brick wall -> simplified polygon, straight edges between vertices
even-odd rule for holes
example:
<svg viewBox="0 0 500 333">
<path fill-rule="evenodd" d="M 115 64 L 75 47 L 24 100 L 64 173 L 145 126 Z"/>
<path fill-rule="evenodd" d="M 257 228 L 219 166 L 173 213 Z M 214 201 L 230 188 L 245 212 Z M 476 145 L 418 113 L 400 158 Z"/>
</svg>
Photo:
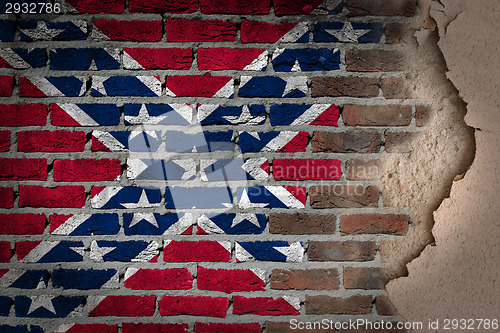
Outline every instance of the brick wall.
<svg viewBox="0 0 500 333">
<path fill-rule="evenodd" d="M 428 107 L 414 98 L 408 77 L 407 46 L 413 42 L 406 25 L 417 10 L 415 1 L 386 2 L 361 0 L 329 1 L 280 0 L 232 1 L 89 1 L 67 0 L 58 15 L 4 15 L 0 21 L 0 151 L 0 214 L 0 271 L 2 330 L 9 332 L 216 332 L 285 332 L 288 320 L 314 321 L 326 318 L 336 321 L 359 318 L 392 321 L 398 318 L 385 294 L 379 244 L 404 237 L 411 229 L 411 212 L 385 207 L 378 178 L 380 163 L 388 154 L 410 151 L 410 139 L 427 122 Z"/>
</svg>

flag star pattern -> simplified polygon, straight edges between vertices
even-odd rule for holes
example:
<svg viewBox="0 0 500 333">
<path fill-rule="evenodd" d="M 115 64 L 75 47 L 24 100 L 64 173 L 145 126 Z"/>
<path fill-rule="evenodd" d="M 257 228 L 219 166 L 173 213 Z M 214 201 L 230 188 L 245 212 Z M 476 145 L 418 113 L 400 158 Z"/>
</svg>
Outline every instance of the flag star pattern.
<svg viewBox="0 0 500 333">
<path fill-rule="evenodd" d="M 377 164 L 391 150 L 389 136 L 395 125 L 398 133 L 408 126 L 417 132 L 417 117 L 422 101 L 401 97 L 402 72 L 393 31 L 410 20 L 403 15 L 359 15 L 360 9 L 342 0 L 57 0 L 46 2 L 44 15 L 4 14 L 0 20 L 0 229 L 0 332 L 96 332 L 117 333 L 168 332 L 280 332 L 280 323 L 296 318 L 312 321 L 318 315 L 362 316 L 393 321 L 397 318 L 372 310 L 382 292 L 365 285 L 349 285 L 349 269 L 361 270 L 364 283 L 380 268 L 380 242 L 405 235 L 411 222 L 408 214 L 392 214 L 383 205 L 376 179 L 356 169 Z M 346 306 L 333 309 L 317 300 L 321 297 Z M 377 68 L 372 61 L 380 58 L 387 67 Z"/>
</svg>

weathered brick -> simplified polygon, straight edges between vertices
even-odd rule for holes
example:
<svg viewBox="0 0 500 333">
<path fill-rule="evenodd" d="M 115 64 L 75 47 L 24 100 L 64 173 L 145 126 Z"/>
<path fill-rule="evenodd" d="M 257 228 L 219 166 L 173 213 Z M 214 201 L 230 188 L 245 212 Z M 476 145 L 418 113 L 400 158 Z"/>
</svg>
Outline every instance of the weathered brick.
<svg viewBox="0 0 500 333">
<path fill-rule="evenodd" d="M 115 14 L 119 14 L 123 13 L 125 5 L 125 0 L 67 0 L 68 3 L 73 7 L 80 13 L 94 14 L 101 13 Z"/>
<path fill-rule="evenodd" d="M 386 39 L 386 43 L 391 44 L 414 44 L 418 41 L 415 36 L 416 29 L 408 24 L 396 23 L 389 23 L 385 25 L 384 34 Z"/>
<path fill-rule="evenodd" d="M 166 324 L 152 323 L 134 323 L 122 322 L 122 333 L 183 333 L 187 331 L 189 324 L 178 324 L 180 323 L 174 324 L 170 323 Z"/>
<path fill-rule="evenodd" d="M 372 312 L 372 296 L 357 295 L 346 298 L 334 297 L 323 295 L 314 296 L 306 295 L 305 302 L 305 309 L 306 314 L 314 315 L 331 314 L 351 314 L 353 315 L 368 314 Z"/>
<path fill-rule="evenodd" d="M 380 234 L 403 235 L 407 234 L 409 223 L 409 215 L 385 214 L 358 214 L 356 215 L 343 215 L 340 219 L 340 230 L 342 235 L 353 234 Z"/>
<path fill-rule="evenodd" d="M 321 97 L 326 96 L 339 97 L 343 96 L 363 98 L 372 97 L 377 97 L 379 94 L 379 78 L 346 77 L 312 77 L 312 97 Z"/>
<path fill-rule="evenodd" d="M 14 203 L 14 192 L 12 187 L 0 187 L 0 208 L 12 208 Z"/>
<path fill-rule="evenodd" d="M 17 147 L 18 151 L 25 152 L 83 152 L 87 139 L 85 133 L 79 131 L 75 132 L 67 131 L 24 131 L 17 133 Z"/>
<path fill-rule="evenodd" d="M 381 82 L 381 87 L 383 95 L 386 99 L 409 99 L 414 98 L 414 92 L 410 85 L 410 80 L 403 78 L 398 78 L 390 77 L 388 78 L 383 78 Z"/>
<path fill-rule="evenodd" d="M 381 295 L 376 298 L 375 305 L 377 313 L 380 315 L 394 316 L 398 315 L 398 313 L 395 307 L 392 303 L 387 295 Z"/>
<path fill-rule="evenodd" d="M 234 87 L 234 81 L 232 77 L 226 76 L 213 76 L 209 73 L 201 75 L 167 76 L 166 80 L 167 96 L 188 97 L 219 97 L 232 98 Z"/>
<path fill-rule="evenodd" d="M 198 0 L 171 0 L 167 1 L 161 0 L 129 0 L 129 11 L 132 13 L 156 13 L 160 14 L 169 13 L 189 13 L 197 11 L 198 7 Z"/>
<path fill-rule="evenodd" d="M 76 160 L 56 160 L 54 163 L 54 168 L 53 173 L 55 181 L 65 181 L 69 182 L 76 181 L 110 181 L 115 180 L 121 175 L 121 165 L 120 160 L 116 159 L 111 160 L 109 159 L 78 159 Z"/>
<path fill-rule="evenodd" d="M 200 241 L 177 241 L 173 240 L 167 242 L 164 247 L 164 262 L 188 262 L 192 261 L 197 262 L 214 262 L 218 261 L 223 262 L 228 262 L 231 258 L 230 242 L 226 242 L 210 241 L 206 240 Z"/>
<path fill-rule="evenodd" d="M 318 131 L 313 133 L 312 142 L 313 152 L 324 152 L 347 153 L 375 153 L 379 152 L 381 144 L 381 140 L 380 136 L 377 132 L 369 131 L 333 132 L 320 132 Z"/>
<path fill-rule="evenodd" d="M 346 62 L 348 71 L 363 72 L 393 71 L 402 71 L 408 66 L 404 56 L 400 51 L 392 50 L 387 50 L 369 49 L 367 50 L 351 49 L 346 51 Z"/>
<path fill-rule="evenodd" d="M 45 214 L 0 214 L 0 234 L 21 235 L 39 235 L 43 234 L 46 224 L 46 218 Z"/>
<path fill-rule="evenodd" d="M 0 75 L 0 97 L 10 97 L 12 94 L 14 81 L 13 80 L 13 76 L 7 75 Z"/>
<path fill-rule="evenodd" d="M 210 269 L 202 267 L 198 267 L 197 284 L 199 290 L 208 290 L 221 291 L 226 293 L 230 293 L 238 291 L 263 291 L 266 284 L 263 279 L 264 277 L 265 271 L 261 270 L 254 270 L 248 269 L 244 270 Z"/>
<path fill-rule="evenodd" d="M 267 14 L 269 13 L 271 5 L 270 0 L 211 0 L 201 0 L 200 3 L 201 12 L 205 14 L 240 14 L 244 15 Z"/>
<path fill-rule="evenodd" d="M 43 126 L 46 124 L 47 116 L 47 106 L 44 104 L 26 104 L 22 105 L 10 104 L 0 104 L 0 126 L 16 127 L 19 126 Z"/>
<path fill-rule="evenodd" d="M 11 132 L 8 130 L 3 130 L 5 131 L 0 131 L 0 152 L 10 151 L 11 139 Z"/>
<path fill-rule="evenodd" d="M 385 132 L 385 148 L 386 152 L 391 153 L 407 153 L 412 151 L 418 142 L 417 140 L 419 133 L 409 132 Z"/>
<path fill-rule="evenodd" d="M 290 289 L 303 290 L 307 289 L 318 290 L 330 290 L 339 288 L 339 282 L 338 271 L 335 269 L 316 269 L 300 270 L 278 269 L 274 269 L 271 274 L 270 283 L 272 289 L 279 289 L 283 290 Z"/>
<path fill-rule="evenodd" d="M 376 250 L 376 243 L 369 241 L 309 241 L 308 257 L 310 261 L 370 261 L 375 258 Z"/>
<path fill-rule="evenodd" d="M 344 287 L 347 289 L 383 289 L 385 285 L 385 279 L 382 274 L 380 268 L 362 267 L 344 267 Z"/>
<path fill-rule="evenodd" d="M 347 161 L 345 174 L 347 179 L 350 180 L 364 181 L 371 180 L 375 180 L 380 176 L 381 167 L 380 160 L 369 160 L 354 159 Z"/>
<path fill-rule="evenodd" d="M 289 298 L 285 299 L 281 297 L 275 299 L 271 297 L 261 297 L 249 298 L 241 296 L 233 296 L 233 314 L 242 315 L 246 314 L 261 315 L 296 315 L 300 314 L 299 309 L 300 306 L 299 299 L 295 298 Z M 296 303 L 292 305 L 290 302 Z"/>
<path fill-rule="evenodd" d="M 317 160 L 311 159 L 273 159 L 273 177 L 277 180 L 339 180 L 341 175 L 341 161 L 334 159 L 321 159 Z"/>
<path fill-rule="evenodd" d="M 416 0 L 406 0 L 393 2 L 389 2 L 384 0 L 344 0 L 343 3 L 349 12 L 349 16 L 363 16 L 367 15 L 374 16 L 413 16 L 416 11 Z"/>
<path fill-rule="evenodd" d="M 410 105 L 345 105 L 344 110 L 342 115 L 345 126 L 407 126 L 410 124 L 412 116 L 412 110 Z"/>
<path fill-rule="evenodd" d="M 199 322 L 195 323 L 194 330 L 195 333 L 204 333 L 221 332 L 230 333 L 234 332 L 247 333 L 261 333 L 261 327 L 259 323 L 207 323 Z"/>
<path fill-rule="evenodd" d="M 155 309 L 155 296 L 153 295 L 144 296 L 124 295 L 118 296 L 105 296 L 102 300 L 100 296 L 90 296 L 87 300 L 87 305 L 90 309 L 88 316 L 91 317 L 112 316 L 127 317 L 134 317 L 153 316 Z"/>
<path fill-rule="evenodd" d="M 191 289 L 193 278 L 189 271 L 185 268 L 157 269 L 128 268 L 125 274 L 124 284 L 125 288 L 141 290 L 162 290 L 185 289 Z"/>
<path fill-rule="evenodd" d="M 92 21 L 95 27 L 91 36 L 96 40 L 104 41 L 106 40 L 121 41 L 144 42 L 156 42 L 162 40 L 162 23 L 160 20 L 148 21 L 141 20 L 129 21 L 118 21 L 114 19 L 109 20 L 105 19 L 100 19 Z"/>
<path fill-rule="evenodd" d="M 275 43 L 279 41 L 284 42 L 300 42 L 307 37 L 307 26 L 301 27 L 302 23 L 295 22 L 291 22 L 276 24 L 259 21 L 250 21 L 243 19 L 241 25 L 241 41 L 244 43 Z M 291 32 L 297 25 L 300 28 L 297 33 L 291 33 L 286 37 L 287 33 Z"/>
<path fill-rule="evenodd" d="M 168 42 L 231 42 L 235 41 L 236 33 L 237 29 L 235 23 L 230 21 L 210 20 L 204 20 L 200 21 L 183 19 L 166 19 L 166 37 Z"/>
<path fill-rule="evenodd" d="M 5 159 L 0 159 L 0 180 L 46 180 L 48 175 L 47 170 L 47 159 L 7 159 L 3 158 Z"/>
<path fill-rule="evenodd" d="M 431 107 L 422 105 L 417 105 L 416 108 L 415 118 L 416 122 L 416 126 L 420 127 L 428 125 L 430 120 L 431 114 Z"/>
<path fill-rule="evenodd" d="M 81 208 L 85 205 L 86 197 L 85 188 L 82 186 L 61 186 L 53 188 L 49 188 L 38 186 L 20 186 L 19 191 L 19 207 L 33 207 L 66 208 L 64 207 L 73 208 Z"/>
<path fill-rule="evenodd" d="M 276 15 L 295 15 L 310 14 L 316 7 L 324 2 L 323 0 L 276 0 L 272 2 L 274 6 L 274 11 Z"/>
<path fill-rule="evenodd" d="M 11 246 L 10 242 L 6 241 L 0 241 L 0 262 L 2 263 L 6 263 L 10 262 L 10 259 L 12 255 Z"/>
<path fill-rule="evenodd" d="M 123 63 L 125 69 L 145 69 L 149 70 L 160 69 L 165 69 L 186 70 L 191 68 L 193 60 L 193 57 L 191 48 L 124 48 Z"/>
<path fill-rule="evenodd" d="M 299 213 L 291 214 L 281 213 L 279 214 L 271 214 L 269 217 L 269 232 L 275 234 L 331 234 L 335 233 L 336 227 L 336 216 L 329 214 L 328 216 L 322 215 L 303 214 Z"/>
<path fill-rule="evenodd" d="M 200 48 L 197 52 L 198 69 L 203 70 L 265 70 L 267 63 L 267 51 L 264 49 L 244 48 L 246 49 L 221 48 Z"/>
<path fill-rule="evenodd" d="M 378 207 L 379 189 L 375 186 L 370 186 L 366 187 L 362 185 L 335 185 L 333 186 L 314 186 L 310 188 L 310 203 L 312 208 L 320 209 L 327 208 L 353 208 L 374 207 Z"/>
<path fill-rule="evenodd" d="M 165 316 L 188 315 L 214 317 L 225 318 L 229 304 L 229 299 L 226 297 L 217 297 L 199 296 L 195 297 L 189 296 L 163 296 L 159 302 L 160 315 Z"/>
</svg>

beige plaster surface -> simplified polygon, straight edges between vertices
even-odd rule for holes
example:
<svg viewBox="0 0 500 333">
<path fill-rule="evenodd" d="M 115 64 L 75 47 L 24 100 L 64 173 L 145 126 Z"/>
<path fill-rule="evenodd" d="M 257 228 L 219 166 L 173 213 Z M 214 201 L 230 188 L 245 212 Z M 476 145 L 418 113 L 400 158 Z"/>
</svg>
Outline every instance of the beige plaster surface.
<svg viewBox="0 0 500 333">
<path fill-rule="evenodd" d="M 435 242 L 424 249 L 421 254 L 407 265 L 408 276 L 390 281 L 387 286 L 389 297 L 401 315 L 408 321 L 424 321 L 440 319 L 440 330 L 425 329 L 426 332 L 451 332 L 443 330 L 443 318 L 479 318 L 500 319 L 500 169 L 499 165 L 500 159 L 500 2 L 496 0 L 442 0 L 432 2 L 429 13 L 437 24 L 440 36 L 439 45 L 449 70 L 447 76 L 459 91 L 459 95 L 467 104 L 466 124 L 475 128 L 476 149 L 474 162 L 463 178 L 453 183 L 449 198 L 445 199 L 434 213 L 435 222 L 432 231 Z M 492 332 L 494 330 L 476 329 L 475 332 Z"/>
</svg>

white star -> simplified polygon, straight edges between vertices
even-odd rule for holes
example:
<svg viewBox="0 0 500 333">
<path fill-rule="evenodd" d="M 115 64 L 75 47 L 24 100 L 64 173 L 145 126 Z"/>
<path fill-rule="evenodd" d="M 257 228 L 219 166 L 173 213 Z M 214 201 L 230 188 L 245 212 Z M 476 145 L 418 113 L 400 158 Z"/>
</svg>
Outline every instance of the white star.
<svg viewBox="0 0 500 333">
<path fill-rule="evenodd" d="M 263 203 L 252 203 L 249 198 L 248 195 L 247 190 L 248 189 L 244 188 L 240 199 L 239 204 L 240 207 L 245 209 L 250 208 L 262 208 L 268 205 L 269 204 Z"/>
<path fill-rule="evenodd" d="M 228 121 L 232 124 L 243 124 L 256 125 L 265 120 L 265 117 L 260 116 L 256 117 L 253 117 L 250 113 L 249 109 L 247 105 L 244 105 L 242 109 L 240 116 L 223 116 L 224 119 Z"/>
<path fill-rule="evenodd" d="M 299 59 L 296 59 L 294 64 L 292 68 L 291 69 L 292 72 L 301 72 L 301 69 L 300 64 L 298 60 Z"/>
<path fill-rule="evenodd" d="M 135 225 L 144 220 L 156 227 L 159 228 L 158 224 L 155 217 L 153 213 L 134 213 L 132 221 L 130 223 L 129 228 L 133 227 Z"/>
<path fill-rule="evenodd" d="M 89 70 L 97 70 L 97 66 L 95 62 L 95 59 L 92 59 L 91 63 L 89 67 Z"/>
<path fill-rule="evenodd" d="M 284 91 L 282 95 L 283 97 L 287 95 L 289 93 L 296 89 L 305 93 L 306 93 L 308 88 L 307 85 L 307 78 L 305 77 L 300 77 L 296 76 L 298 77 L 292 77 L 284 78 L 285 82 L 286 80 L 286 85 Z"/>
<path fill-rule="evenodd" d="M 91 88 L 103 95 L 106 96 L 107 93 L 105 88 L 104 85 L 104 81 L 108 79 L 106 77 L 94 76 L 92 78 L 92 84 Z"/>
<path fill-rule="evenodd" d="M 165 116 L 150 116 L 148 112 L 145 104 L 142 104 L 142 105 L 137 116 L 125 116 L 125 120 L 131 124 L 141 124 L 145 123 L 150 124 L 157 124 L 159 123 L 167 117 Z"/>
<path fill-rule="evenodd" d="M 127 208 L 151 208 L 156 207 L 159 205 L 157 204 L 151 204 L 148 199 L 146 194 L 145 190 L 142 190 L 142 193 L 137 203 L 122 203 L 121 205 Z"/>
<path fill-rule="evenodd" d="M 47 27 L 46 22 L 40 21 L 37 22 L 37 27 L 34 29 L 22 29 L 21 31 L 35 41 L 38 40 L 51 40 L 62 32 L 66 30 L 64 29 L 51 29 Z"/>
<path fill-rule="evenodd" d="M 52 301 L 55 296 L 43 295 L 38 295 L 40 296 L 35 296 L 31 297 L 31 302 L 27 315 L 42 307 L 51 312 L 55 314 L 57 314 L 55 309 L 54 308 Z"/>
<path fill-rule="evenodd" d="M 345 22 L 343 28 L 339 30 L 337 29 L 329 29 L 325 30 L 327 33 L 335 37 L 336 37 L 339 42 L 357 42 L 358 38 L 371 31 L 371 29 L 354 29 L 351 22 Z"/>
<path fill-rule="evenodd" d="M 101 247 L 96 243 L 98 242 L 94 240 L 91 244 L 90 251 L 90 258 L 95 261 L 100 262 L 104 262 L 103 256 L 104 256 L 115 249 L 117 247 Z"/>
<path fill-rule="evenodd" d="M 256 214 L 248 213 L 243 213 L 241 214 L 236 214 L 236 215 L 232 222 L 231 227 L 232 228 L 237 225 L 241 223 L 246 220 L 247 221 L 254 225 L 255 225 L 260 228 L 260 225 L 258 220 Z"/>
<path fill-rule="evenodd" d="M 281 253 L 286 256 L 286 261 L 289 262 L 302 262 L 303 258 L 304 250 L 300 243 L 301 242 L 297 242 L 293 243 L 288 246 L 278 247 L 279 246 L 273 247 L 273 248 Z"/>
</svg>

